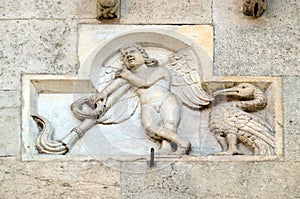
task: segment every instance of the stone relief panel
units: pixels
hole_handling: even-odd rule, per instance
[[[275,159],[280,157],[282,148],[281,105],[281,82],[279,78],[261,77],[257,78],[249,77],[216,77],[212,76],[210,51],[200,45],[199,38],[185,36],[176,32],[175,28],[168,26],[164,30],[151,27],[140,29],[136,27],[123,33],[110,36],[103,34],[97,35],[98,28],[88,26],[81,29],[82,33],[81,39],[92,35],[102,41],[98,45],[90,44],[94,48],[89,54],[81,57],[82,63],[77,77],[40,76],[24,75],[23,80],[25,87],[23,94],[24,101],[23,112],[23,138],[24,144],[23,159],[40,159],[52,157],[87,158],[112,158],[136,157],[148,155],[151,148],[155,149],[155,154],[162,157],[171,156],[176,158],[184,156],[191,159],[216,160],[236,159],[255,160]]]
[[[232,101],[227,100],[212,107],[209,120],[209,129],[216,137],[223,151],[215,154],[220,155],[240,155],[245,154],[237,148],[238,141],[251,148],[254,155],[274,155],[274,130],[270,125],[261,118],[249,113],[263,110],[267,104],[267,99],[265,93],[259,88],[253,84],[247,83],[241,83],[230,88],[215,91],[212,96],[216,97],[223,95],[236,97]]]

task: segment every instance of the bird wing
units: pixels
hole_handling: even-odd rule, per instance
[[[135,112],[139,104],[139,98],[136,93],[129,84],[124,81],[124,85],[121,87],[115,90],[108,98],[113,98],[112,103],[110,107],[98,121],[103,124],[115,124],[120,123],[130,118]],[[116,72],[121,69],[119,68],[121,67],[106,66],[102,67],[101,66],[98,82],[98,87],[100,92],[107,86],[116,80]],[[126,93],[122,92],[122,89],[126,90]],[[126,87],[130,87],[127,90]]]
[[[256,116],[240,110],[240,109],[236,108],[236,109],[230,118],[227,119],[229,124],[233,127],[237,129],[237,131],[244,134],[243,136],[251,135],[261,139],[262,140],[270,146],[274,148],[274,132],[271,126],[265,122],[265,121],[260,118]]]
[[[171,90],[179,99],[183,104],[191,108],[200,108],[203,106],[207,105],[212,101],[212,97],[207,94],[203,89],[201,83],[201,73],[195,61],[196,59],[195,57],[187,57],[187,51],[186,49],[172,55],[168,64],[167,67],[171,73],[172,77],[172,85]],[[189,53],[189,56],[194,55],[191,53]]]

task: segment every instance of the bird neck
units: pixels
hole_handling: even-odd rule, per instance
[[[267,104],[267,99],[264,93],[260,89],[256,89],[253,94],[253,98],[252,100],[242,101],[237,101],[235,105],[239,108],[245,111],[249,112],[253,112],[258,111],[264,109]]]

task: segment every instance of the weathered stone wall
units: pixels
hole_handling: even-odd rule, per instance
[[[174,162],[161,169],[149,171],[143,162],[121,162],[111,168],[98,161],[71,161],[24,162],[20,161],[21,135],[21,73],[75,74],[80,65],[77,52],[78,24],[85,23],[97,24],[96,17],[96,0],[76,0],[72,1],[52,0],[8,1],[1,2],[0,8],[0,137],[0,198],[268,198],[300,198],[300,174],[299,170],[300,164],[300,79],[299,48],[300,39],[299,24],[300,0],[276,0],[268,1],[268,9],[261,18],[251,19],[242,15],[242,0],[166,0],[122,0],[120,21],[114,23],[129,24],[212,24],[214,28],[214,75],[271,76],[281,76],[283,81],[284,153],[282,160],[266,162]],[[136,174],[127,171],[141,171]]]

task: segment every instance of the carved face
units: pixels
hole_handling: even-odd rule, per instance
[[[215,91],[213,94],[213,96],[222,95],[227,95],[243,97],[248,98],[248,97],[252,97],[254,92],[256,88],[254,85],[247,83],[240,83],[242,84],[238,84],[238,85],[231,88]]]
[[[122,51],[122,58],[123,62],[125,65],[128,70],[129,68],[129,70],[141,65],[144,64],[144,60],[143,56],[139,50],[136,48],[134,47],[130,47],[125,49]]]
[[[116,5],[117,1],[118,0],[100,0],[98,1],[102,7],[112,7]]]

